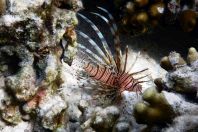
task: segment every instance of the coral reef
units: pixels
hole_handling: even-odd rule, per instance
[[[172,52],[167,56],[163,57],[161,60],[161,67],[168,71],[164,79],[160,78],[155,79],[156,88],[152,88],[148,89],[144,92],[142,97],[145,102],[141,102],[136,104],[134,109],[134,115],[138,123],[148,124],[146,130],[152,131],[160,129],[158,125],[157,128],[153,127],[159,124],[169,123],[168,127],[164,128],[162,131],[168,132],[177,131],[193,131],[198,128],[196,123],[197,119],[198,107],[196,103],[197,97],[197,90],[198,90],[197,86],[198,82],[197,81],[198,77],[197,68],[198,53],[195,48],[191,47],[189,50],[187,59],[188,63],[182,58],[180,54],[176,52]],[[187,125],[190,123],[192,125]]]
[[[2,121],[13,125],[20,126],[20,124],[26,125],[22,121],[33,121],[40,122],[38,129],[34,124],[28,124],[39,131],[39,129],[44,130],[44,129],[55,130],[62,128],[65,123],[67,123],[67,101],[59,93],[59,89],[65,81],[62,76],[62,68],[61,59],[64,58],[65,51],[73,54],[69,57],[69,53],[65,56],[70,58],[70,63],[71,63],[76,52],[76,41],[74,29],[78,22],[76,16],[76,12],[83,6],[80,0],[69,1],[65,0],[37,0],[33,1],[13,0],[1,0],[0,3],[0,62],[0,72],[1,84],[0,88],[1,94],[1,103],[0,108]],[[11,131],[16,127],[12,126],[9,127],[2,123],[1,124],[2,131],[7,131],[8,128]],[[62,40],[65,35],[67,44],[63,48]]]
[[[179,53],[173,52],[170,53],[169,56],[163,57],[161,61],[161,65],[164,69],[168,71],[167,76],[166,74],[166,79],[164,82],[164,83],[170,91],[171,90],[181,93],[189,95],[191,95],[191,97],[195,97],[197,96],[198,88],[198,70],[197,72],[198,66],[198,53],[195,48],[193,48],[193,47],[189,49],[187,58],[188,64],[186,62],[181,56]]]
[[[136,104],[134,110],[134,115],[138,123],[143,123],[151,125],[157,124],[161,124],[169,122],[172,120],[175,114],[172,108],[169,104],[164,95],[162,94],[164,93],[159,92],[154,88],[148,88],[143,94],[143,100],[147,102],[145,104],[144,102],[138,103]]]
[[[189,9],[187,10],[182,11],[181,15],[179,17],[180,24],[183,30],[183,31],[188,32],[194,31],[193,30],[195,27],[197,23],[197,15],[195,11]]]
[[[39,107],[39,115],[42,119],[42,123],[43,127],[51,130],[55,130],[60,127],[63,127],[64,124],[67,123],[66,117],[67,117],[65,110],[67,107],[66,103],[65,102],[61,97],[57,95],[52,95],[54,96],[49,96],[40,103],[38,107]],[[48,103],[49,102],[51,103]]]
[[[36,77],[36,76],[34,71],[32,67],[31,66],[27,66],[23,68],[22,67],[18,73],[17,71],[17,74],[12,76],[8,76],[5,81],[6,88],[11,90],[14,94],[17,99],[21,101],[26,101],[30,99],[36,92],[38,88],[37,89],[35,85],[36,79],[35,81]],[[20,80],[22,81],[17,81]]]
[[[177,117],[179,118],[174,119],[174,123],[173,127],[169,128],[168,128],[162,131],[171,132],[179,132],[183,131],[188,132],[186,131],[196,132],[198,128],[197,122],[198,120],[198,116],[194,115],[186,115],[182,116]]]
[[[122,131],[126,132],[130,130],[130,124],[127,122],[122,121],[122,122],[117,123],[115,126],[113,131],[118,132],[124,132]]]
[[[161,62],[161,66],[167,71],[166,78],[155,80],[156,88],[153,83],[146,82],[142,85],[143,95],[138,96],[134,93],[126,91],[122,93],[122,99],[120,102],[106,106],[101,106],[93,97],[94,90],[100,85],[86,76],[82,68],[82,56],[77,50],[77,36],[75,30],[75,26],[79,23],[76,17],[76,13],[82,6],[81,0],[19,0],[0,0],[0,131],[4,132],[31,131],[36,131],[40,132],[51,131],[69,132],[80,131],[90,132],[99,131],[105,132],[106,131],[120,132],[127,131],[140,131],[149,129],[154,130],[156,126],[161,131],[192,131],[197,128],[197,123],[198,107],[195,101],[197,97],[197,80],[198,53],[195,48],[190,48],[186,62],[179,53],[171,52],[169,56],[164,57]],[[141,29],[154,19],[159,20],[161,14],[156,13],[156,5],[158,8],[159,1],[150,4],[146,10],[150,10],[149,15],[144,11],[139,10],[147,6],[150,1],[146,0],[135,0],[135,5],[138,10],[132,21],[138,25],[141,25]],[[135,66],[134,71],[139,70],[145,66],[156,72],[156,64],[160,69],[160,73],[155,75],[158,77],[164,76],[164,70],[160,68],[156,61],[145,53],[138,58],[141,62]],[[129,15],[133,10],[133,3],[128,3],[125,10]],[[130,60],[135,60],[136,49],[132,51],[130,46],[132,54],[129,54]],[[183,94],[192,99],[190,101],[183,97]],[[191,22],[187,22],[183,21],[182,25],[187,25]],[[143,63],[148,59],[152,63]],[[165,128],[162,128],[162,124],[166,124]],[[182,19],[186,19],[184,14]],[[194,25],[190,25],[193,27],[189,31],[193,29]],[[194,20],[192,20],[192,24],[194,24]],[[95,97],[101,98],[99,95]]]
[[[19,107],[18,106],[10,105],[8,106],[6,106],[6,108],[2,110],[1,116],[2,114],[2,119],[9,123],[17,125],[15,124],[17,124],[22,121],[21,119],[21,115],[19,109]]]
[[[0,15],[4,13],[6,9],[6,0],[1,0],[0,3]]]
[[[121,20],[121,24],[124,28],[125,31],[135,33],[133,34],[143,33],[147,32],[150,27],[154,27],[157,25],[158,25],[160,18],[163,14],[165,10],[165,3],[162,1],[158,1],[140,0],[135,0],[133,1],[127,1],[122,8],[123,8],[124,15],[123,16]],[[133,29],[132,31],[128,31],[129,28]]]
[[[64,33],[64,38],[62,42],[62,46],[64,47],[65,51],[63,55],[63,59],[65,63],[66,62],[67,64],[71,65],[72,61],[74,58],[77,52],[77,44],[76,40],[77,42],[77,37],[75,31],[74,32],[74,27],[69,27],[68,29],[67,27],[65,34]]]
[[[177,114],[178,115],[175,119],[174,117],[173,123],[168,125],[169,126],[165,128],[161,131],[169,132],[176,131],[196,131],[198,126],[196,122],[198,121],[197,118],[198,118],[197,113],[198,115],[198,105],[195,103],[191,101],[185,99],[185,98],[178,94],[166,92],[164,92],[165,97],[167,98],[169,103]]]
[[[117,107],[113,106],[108,106],[110,107],[107,107],[104,109],[103,110],[99,108],[97,109],[96,110],[95,117],[92,123],[92,127],[96,130],[100,129],[99,131],[103,132],[108,131],[112,131],[112,129],[114,125],[120,114],[119,109]]]
[[[180,25],[184,32],[190,32],[194,30],[197,23],[196,6],[196,2],[192,0],[187,2],[183,0],[168,0],[170,1],[162,0],[127,0],[123,1],[119,0],[114,0],[114,2],[118,10],[120,10],[121,18],[120,22],[124,31],[133,33],[134,34],[144,33],[148,31],[159,25],[165,26],[166,25],[171,25],[175,24],[176,25]]]
[[[97,107],[94,109],[93,110],[90,114],[91,116],[81,125],[81,129],[84,130],[94,129],[95,130],[101,132],[99,131],[104,132],[112,131],[115,124],[120,115],[120,109],[119,111],[118,107],[114,106],[109,106],[105,108]]]

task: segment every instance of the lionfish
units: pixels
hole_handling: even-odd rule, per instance
[[[137,93],[142,91],[142,87],[141,83],[146,82],[148,81],[143,81],[139,80],[149,75],[146,75],[135,79],[133,76],[137,74],[145,71],[149,69],[147,68],[137,72],[129,73],[129,72],[135,63],[136,59],[137,61],[137,55],[134,62],[131,66],[129,70],[126,69],[128,58],[128,46],[125,47],[125,59],[123,63],[122,57],[123,55],[121,49],[120,39],[118,35],[118,29],[114,19],[112,15],[105,9],[101,7],[96,7],[108,16],[109,20],[105,17],[102,15],[98,13],[92,12],[91,13],[99,17],[107,23],[109,27],[114,40],[115,55],[113,55],[113,54],[104,37],[104,36],[92,21],[85,16],[79,13],[77,14],[90,25],[96,33],[100,40],[101,41],[103,50],[100,47],[96,42],[83,32],[76,30],[78,34],[89,42],[97,53],[94,53],[94,52],[83,45],[79,43],[78,48],[79,46],[79,50],[86,54],[87,54],[91,61],[85,62],[83,68],[88,75],[89,76],[94,80],[96,80],[100,83],[102,84],[102,88],[98,89],[97,91],[99,96],[102,95],[109,98],[112,102],[113,101],[119,100],[123,91],[128,91],[135,92]]]

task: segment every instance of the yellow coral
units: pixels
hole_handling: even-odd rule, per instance
[[[172,108],[171,107],[168,103],[166,99],[163,94],[164,93],[160,93],[154,88],[148,88],[143,94],[143,100],[147,102],[141,102],[136,104],[134,110],[134,115],[138,123],[153,124],[164,124],[162,123],[170,122],[173,117],[174,117],[174,113]]]

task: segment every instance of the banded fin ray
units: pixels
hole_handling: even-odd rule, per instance
[[[106,64],[107,63],[108,65],[109,61],[108,59],[100,48],[96,43],[96,42],[92,40],[89,36],[84,33],[80,31],[76,30],[77,33],[83,37],[88,40],[88,41],[93,47],[97,52],[98,54],[102,56]]]
[[[116,57],[115,55],[117,67],[118,71],[122,71],[122,54],[120,42],[119,36],[117,35],[118,33],[118,29],[116,23],[115,25],[115,21],[112,15],[105,9],[101,7],[96,7],[99,9],[106,13],[107,13],[108,16],[112,22],[112,26],[115,32],[115,44],[114,42],[115,46]]]
[[[90,13],[93,14],[99,17],[105,21],[108,25],[110,28],[110,30],[112,34],[114,39],[114,43],[117,43],[117,39],[118,40],[116,36],[116,32],[112,26],[111,25],[109,20],[103,16],[97,13],[93,12]],[[111,51],[109,47],[107,49],[109,52],[111,58],[110,58],[112,61],[114,66],[116,66],[116,64]]]
[[[104,47],[106,57],[108,57],[109,61],[107,64],[110,65],[108,64],[112,64],[111,60],[110,59],[111,54],[107,51],[111,51],[107,49],[109,48],[109,47],[104,37],[100,31],[93,22],[83,15],[79,13],[77,14],[85,20],[85,21],[89,23],[96,33],[97,35],[100,39],[102,43],[103,49]]]
[[[99,65],[100,63],[104,65],[105,63],[102,59],[95,54],[90,50],[80,43],[78,43],[78,48],[84,52],[85,52],[94,60],[96,60],[96,62],[100,62]]]
[[[128,56],[128,46],[127,44],[125,51],[125,59],[123,72],[126,72],[126,68]]]

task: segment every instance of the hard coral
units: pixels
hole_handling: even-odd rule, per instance
[[[162,124],[166,123],[171,122],[174,116],[175,115],[173,110],[171,106],[167,101],[163,93],[159,92],[154,88],[148,88],[143,94],[143,100],[147,102],[141,102],[136,104],[134,110],[134,115],[136,119],[137,122],[140,123],[151,125],[158,124]]]
[[[5,12],[6,8],[6,0],[0,0],[0,15],[1,15]]]
[[[188,65],[186,62],[181,56],[179,53],[173,52],[170,53],[169,56],[165,57],[161,60],[161,65],[164,69],[168,71],[167,75],[166,76],[165,85],[171,90],[188,95],[193,95],[194,97],[197,95],[198,89],[198,53],[195,48],[190,48],[188,54],[188,58],[187,56]]]
[[[174,25],[172,24],[179,25],[179,23],[184,32],[190,32],[196,29],[197,22],[196,7],[197,3],[193,0],[189,1],[179,0],[130,0],[114,0],[114,2],[116,6],[120,13],[121,18],[120,22],[123,30],[134,34],[144,33],[150,31],[159,25],[165,26],[166,25]],[[144,13],[144,16],[141,14]]]

